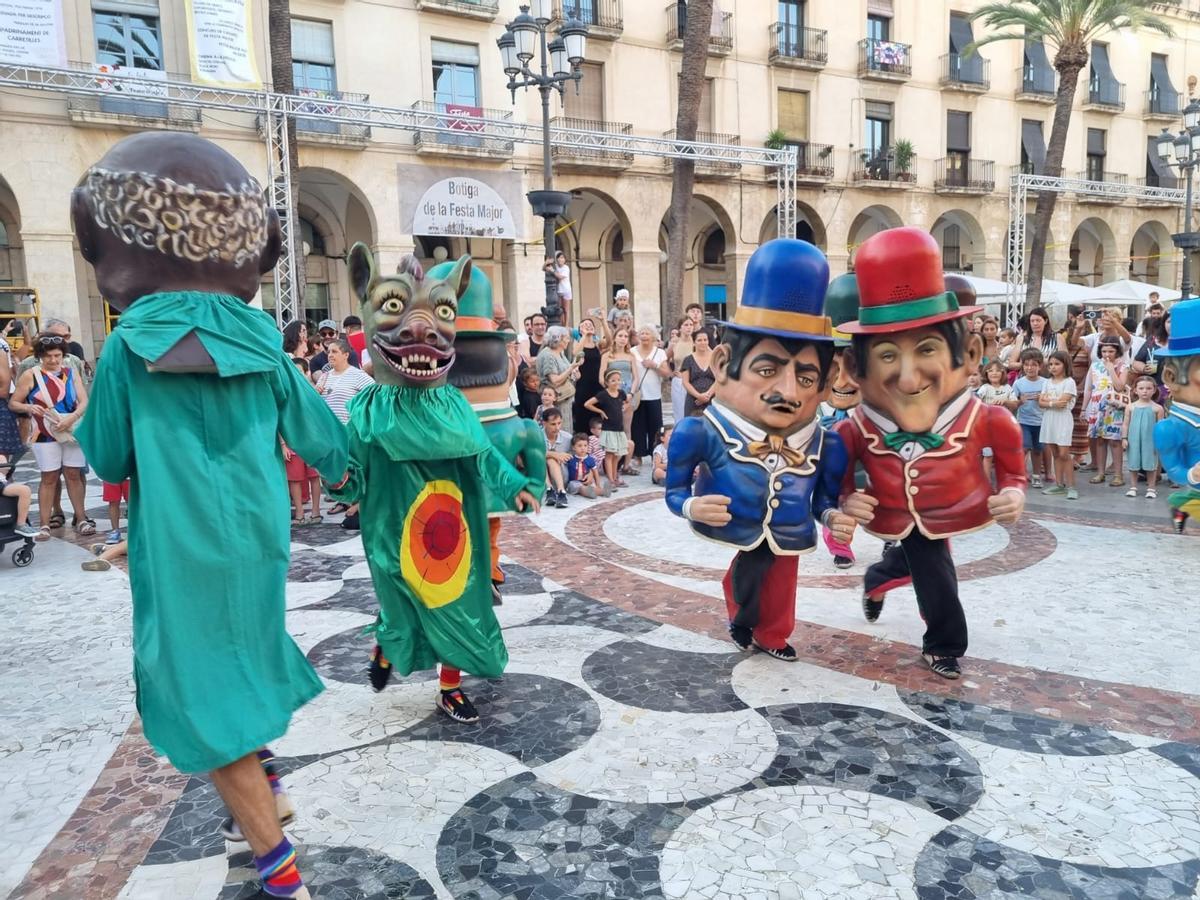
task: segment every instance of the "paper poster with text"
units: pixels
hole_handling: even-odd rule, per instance
[[[0,62],[41,67],[67,67],[67,58],[61,0],[0,0]]]
[[[185,0],[191,42],[191,72],[194,82],[232,88],[258,89],[262,87],[262,79],[254,55],[251,0]]]

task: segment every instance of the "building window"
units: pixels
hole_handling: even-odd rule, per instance
[[[808,92],[778,89],[778,128],[785,134],[787,142],[801,144],[808,141],[809,97]]]
[[[331,23],[292,18],[291,22],[293,78],[295,90],[299,93],[333,94],[336,90],[336,74]]]
[[[96,44],[97,62],[103,65],[160,71],[164,70],[159,20],[157,16],[93,10]]]
[[[868,15],[867,20],[867,38],[876,41],[890,41],[890,26],[891,18],[879,15]]]
[[[866,116],[864,138],[864,150],[868,161],[876,160],[886,154],[891,143],[891,123],[893,116],[893,105],[889,103],[873,101],[866,101]]]
[[[584,62],[581,67],[583,80],[578,84],[578,95],[572,85],[568,85],[562,97],[563,113],[569,117],[596,123],[605,122],[604,85],[604,64]]]
[[[1088,128],[1087,133],[1087,156],[1085,178],[1090,181],[1104,181],[1106,154],[1106,131],[1102,129]]]
[[[1042,174],[1044,169],[1045,151],[1045,145],[1043,135],[1043,123],[1038,120],[1022,120],[1021,127],[1022,135],[1020,153],[1020,170],[1022,174]]]
[[[316,228],[310,220],[300,217],[299,222],[301,239],[303,243],[308,245],[310,255],[321,256],[326,256],[326,247],[323,235]]]
[[[478,109],[481,105],[479,83],[479,51],[476,45],[434,40],[432,44],[432,61],[434,101],[441,108],[452,107],[466,107]]]
[[[969,112],[949,110],[947,114],[947,161],[946,174],[947,182],[951,184],[965,185],[968,181],[968,173],[971,145],[971,117]]]
[[[947,271],[956,272],[962,270],[961,255],[961,228],[955,224],[948,224],[942,232],[942,268]]]
[[[779,27],[778,44],[780,52],[787,56],[792,57],[802,56],[804,47],[803,36],[803,31],[805,19],[805,3],[801,0],[778,0],[778,21]]]
[[[1179,96],[1174,87],[1169,73],[1167,56],[1160,54],[1151,54],[1151,68],[1150,89],[1148,97],[1149,105],[1148,112],[1166,114],[1181,114]]]

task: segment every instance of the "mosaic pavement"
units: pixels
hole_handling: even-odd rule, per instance
[[[1115,530],[1041,514],[1011,533],[996,528],[958,543],[974,651],[960,684],[938,681],[912,662],[919,626],[910,595],[895,593],[877,630],[861,623],[853,600],[861,566],[847,576],[818,554],[803,561],[796,665],[735,651],[721,636],[720,609],[711,596],[725,558],[662,515],[656,492],[634,493],[508,525],[504,539],[509,577],[500,616],[512,660],[504,679],[466,682],[484,717],[478,725],[459,726],[435,714],[433,673],[414,673],[375,695],[364,680],[369,644],[360,636],[375,607],[360,544],[333,524],[296,531],[288,589],[288,628],[328,685],[274,747],[300,815],[289,830],[316,898],[721,898],[1200,898],[1200,706],[1194,625],[1155,618],[1167,601],[1144,588],[1200,575],[1195,542],[1150,525]],[[0,785],[0,896],[247,900],[258,892],[248,853],[215,834],[223,809],[207,778],[179,776],[150,754],[136,727],[128,668],[128,586],[124,572],[78,573],[85,552],[65,539],[39,546],[35,566],[3,572],[5,685]],[[1131,565],[1107,580],[1104,596],[1058,590],[1057,574],[1095,553],[1094,532],[1113,542]],[[1161,658],[1120,659],[1121,647],[1162,640]],[[1055,632],[1073,609],[1091,601],[1095,613],[1072,632]],[[864,563],[878,557],[877,541],[856,543]],[[45,661],[70,658],[69,676]]]

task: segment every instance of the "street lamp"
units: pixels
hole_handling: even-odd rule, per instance
[[[1156,150],[1159,158],[1164,164],[1176,166],[1185,175],[1185,212],[1183,229],[1180,233],[1172,235],[1173,244],[1183,252],[1181,279],[1181,300],[1190,299],[1192,290],[1191,271],[1190,266],[1192,253],[1200,248],[1200,233],[1192,231],[1193,209],[1193,170],[1200,166],[1200,101],[1191,97],[1183,112],[1184,129],[1173,136],[1165,127],[1156,140]]]
[[[536,88],[541,93],[543,137],[543,190],[528,192],[527,196],[535,215],[543,218],[545,253],[553,261],[555,250],[555,221],[565,213],[570,201],[570,193],[553,190],[550,144],[550,95],[555,90],[562,94],[567,81],[575,81],[577,93],[586,52],[587,26],[573,17],[568,17],[551,40],[548,35],[552,14],[553,0],[533,0],[519,7],[520,12],[497,41],[513,102],[518,89]],[[557,281],[551,265],[545,275],[546,297],[543,313],[550,325],[562,324],[563,311],[558,298]],[[537,69],[530,67],[536,55],[539,60]]]

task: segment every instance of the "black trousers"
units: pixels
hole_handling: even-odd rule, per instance
[[[957,575],[948,540],[927,538],[915,528],[898,545],[887,551],[882,559],[868,568],[864,582],[865,593],[873,597],[911,582],[915,590],[919,611],[927,626],[923,640],[923,652],[940,657],[946,656],[959,657],[965,655],[968,643],[968,631],[964,612],[959,598]]]
[[[657,442],[659,432],[663,424],[662,400],[647,400],[643,398],[634,412],[631,421],[631,437],[634,444],[634,454],[639,459],[651,454]]]

